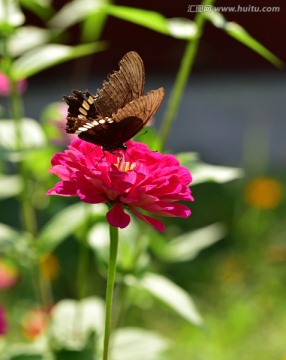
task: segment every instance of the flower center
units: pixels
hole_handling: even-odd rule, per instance
[[[136,166],[136,162],[131,163],[130,161],[125,161],[124,157],[117,157],[117,163],[114,165],[122,172],[126,172],[130,170],[134,170],[134,169]]]

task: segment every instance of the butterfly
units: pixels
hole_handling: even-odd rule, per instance
[[[119,71],[115,71],[108,77],[108,81],[104,81],[102,89],[98,89],[96,95],[92,95],[89,91],[72,90],[72,95],[62,97],[68,105],[68,111],[66,128],[66,132],[78,134],[78,137],[88,142],[101,146],[104,151],[112,152],[126,149],[125,143],[139,132],[148,122],[158,109],[164,97],[164,90],[162,87],[156,90],[151,90],[144,96],[145,73],[143,61],[137,52],[131,51],[124,55],[119,64]]]

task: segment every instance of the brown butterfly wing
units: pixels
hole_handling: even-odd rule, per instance
[[[159,107],[163,99],[164,95],[164,88],[158,88],[160,89],[150,91],[145,95],[140,97],[137,99],[132,101],[125,106],[121,109],[119,109],[117,113],[112,116],[113,121],[121,125],[126,130],[125,134],[122,134],[121,140],[124,144],[124,142],[130,139],[144,127],[155,113]],[[134,118],[140,119],[132,124],[126,125],[126,121],[131,117],[136,117]]]
[[[80,126],[81,128],[85,124],[92,119],[96,119],[99,115],[95,107],[94,102],[94,96],[87,91],[82,91],[74,90],[70,96],[64,96],[63,98],[66,102],[68,106],[68,111],[66,129],[66,133],[75,133]]]
[[[109,75],[108,80],[103,82],[103,88],[98,89],[95,99],[95,106],[98,113],[104,117],[109,117],[127,104],[133,100],[138,99],[144,92],[145,74],[143,61],[139,55],[136,52],[132,51],[124,55],[122,59],[119,63],[119,71],[116,71]]]
[[[102,146],[103,150],[112,151],[124,148],[123,144],[130,139],[144,127],[155,113],[163,100],[164,94],[164,88],[160,88],[157,90],[153,90],[135,100],[133,100],[111,117],[106,119],[104,123],[100,124],[80,133],[78,136],[82,139],[93,143]]]

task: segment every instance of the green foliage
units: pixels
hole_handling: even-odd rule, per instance
[[[220,29],[224,31],[229,35],[261,56],[274,65],[280,68],[284,67],[284,63],[276,56],[249,34],[243,27],[236,23],[226,21],[222,14],[218,12],[211,12],[209,13],[205,13],[206,18],[215,26]]]
[[[13,68],[13,75],[16,80],[18,79],[27,78],[40,72],[48,68],[70,60],[94,53],[100,51],[104,50],[105,46],[104,43],[99,43],[85,44],[72,47],[67,45],[51,44],[45,45],[29,51],[16,60],[15,60]]]
[[[39,252],[41,253],[50,252],[63,241],[69,236],[75,233],[78,228],[86,222],[86,218],[90,215],[86,205],[81,203],[77,203],[66,208],[62,210],[53,217],[42,229],[40,233],[38,238],[39,244]],[[98,218],[102,218],[106,211],[104,205],[94,205],[94,213]]]

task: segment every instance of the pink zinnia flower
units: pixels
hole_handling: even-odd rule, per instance
[[[103,153],[100,147],[76,138],[64,153],[58,153],[53,156],[50,172],[56,174],[61,180],[46,194],[64,196],[77,196],[83,201],[89,203],[107,203],[110,208],[107,214],[107,219],[110,224],[115,227],[125,228],[130,223],[130,216],[123,210],[128,209],[140,219],[160,231],[164,231],[164,225],[160,220],[147,216],[146,212],[161,216],[186,218],[192,213],[187,206],[177,202],[180,201],[193,201],[189,185],[192,179],[188,169],[181,166],[175,156],[163,154],[149,150],[145,144],[131,141],[127,141],[127,152],[120,152],[120,156],[107,152]]]
[[[0,335],[5,335],[7,331],[7,323],[4,309],[0,306]]]
[[[9,96],[10,92],[10,85],[8,77],[2,72],[0,72],[0,96]],[[26,90],[27,86],[27,81],[24,79],[23,79],[17,82],[17,88],[20,93],[22,93]]]

